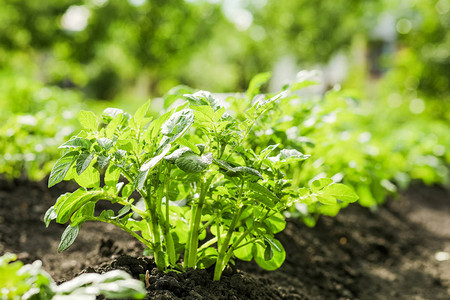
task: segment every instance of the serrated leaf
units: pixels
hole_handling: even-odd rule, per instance
[[[185,172],[190,173],[198,173],[204,170],[212,163],[213,159],[212,153],[207,153],[202,156],[200,156],[192,152],[188,151],[183,153],[178,159],[176,159],[175,163],[179,168]]]
[[[92,153],[86,152],[82,152],[79,156],[76,162],[76,171],[78,175],[82,174],[90,164],[94,156]]]
[[[93,112],[89,111],[80,111],[78,118],[80,123],[83,127],[84,128],[88,130],[93,131],[97,130],[97,118]]]
[[[71,167],[73,163],[77,160],[79,153],[78,151],[73,151],[67,153],[58,160],[52,170],[49,179],[48,186],[49,188],[62,181]]]
[[[65,250],[71,246],[75,240],[78,234],[80,229],[79,225],[73,227],[69,224],[68,226],[63,233],[61,239],[60,243],[58,247],[58,252],[61,252]]]
[[[349,187],[343,184],[337,183],[335,183],[325,187],[323,190],[323,194],[329,195],[334,197],[342,201],[347,202],[354,202],[359,199],[358,195]]]

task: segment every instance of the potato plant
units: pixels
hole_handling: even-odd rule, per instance
[[[117,109],[107,108],[100,117],[88,111],[80,112],[79,118],[84,130],[59,147],[64,151],[51,172],[48,185],[52,186],[63,180],[75,180],[81,187],[75,191],[61,195],[45,215],[46,226],[54,219],[57,223],[70,223],[62,236],[58,251],[66,250],[74,241],[83,223],[87,221],[98,221],[113,224],[134,236],[147,247],[145,252],[154,256],[157,267],[162,270],[214,267],[214,280],[220,280],[224,268],[236,259],[253,260],[264,269],[273,270],[281,266],[285,258],[284,248],[274,235],[285,228],[284,211],[295,203],[310,203],[319,202],[325,205],[353,202],[359,197],[350,188],[326,178],[313,181],[309,187],[293,185],[289,170],[297,168],[310,157],[293,148],[282,149],[275,143],[263,148],[251,146],[252,131],[261,118],[267,116],[276,103],[290,99],[290,92],[309,83],[300,82],[271,97],[257,96],[261,85],[256,78],[251,84],[247,93],[248,107],[242,115],[233,117],[222,103],[205,91],[182,95],[171,95],[167,107],[176,99],[183,98],[182,103],[153,120],[146,117],[151,102],[147,102],[132,115]],[[107,210],[95,215],[95,204],[101,200],[122,205],[119,211]]]

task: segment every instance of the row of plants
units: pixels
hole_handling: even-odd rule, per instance
[[[147,117],[151,102],[146,102],[133,116],[120,109],[107,108],[100,117],[88,111],[79,112],[79,120],[84,129],[60,146],[63,153],[50,174],[49,187],[65,180],[75,180],[81,187],[74,192],[61,195],[44,216],[47,227],[52,220],[62,224],[70,223],[63,234],[58,251],[64,251],[74,242],[84,221],[98,221],[113,224],[128,232],[146,246],[145,254],[154,256],[157,267],[162,270],[214,267],[214,279],[219,281],[225,267],[237,260],[253,260],[264,269],[273,270],[281,266],[285,258],[285,251],[274,235],[284,229],[286,216],[299,217],[312,226],[322,214],[334,216],[343,207],[358,200],[357,191],[361,205],[373,207],[381,203],[400,186],[406,186],[412,178],[419,178],[428,183],[445,183],[448,178],[448,156],[446,152],[445,123],[429,123],[429,129],[441,128],[434,139],[427,139],[428,134],[414,131],[415,120],[391,130],[392,138],[370,120],[373,116],[364,109],[366,103],[358,101],[340,92],[332,91],[324,97],[303,99],[295,94],[298,90],[314,83],[307,73],[302,73],[298,81],[284,87],[281,93],[269,96],[260,94],[260,88],[269,80],[270,74],[261,74],[254,78],[244,96],[228,97],[223,103],[208,92],[191,90],[185,87],[173,89],[164,99],[165,113],[154,119]],[[96,203],[103,200],[122,205],[119,211],[105,210],[98,215],[94,214]],[[401,143],[406,129],[412,135],[406,144]],[[416,137],[429,141],[426,145],[415,145]],[[430,158],[434,163],[417,159],[417,155]],[[395,122],[402,118],[397,117],[390,121]],[[421,172],[424,167],[430,172]]]
[[[84,299],[91,300],[95,300],[97,295],[102,295],[112,299],[121,299],[132,297],[135,299],[143,299],[146,293],[143,282],[133,279],[127,272],[120,270],[115,270],[101,274],[83,274],[71,280],[59,285],[57,285],[49,274],[42,269],[42,262],[38,260],[30,264],[23,265],[23,262],[17,260],[17,256],[8,252],[0,257],[0,298],[12,300],[46,300],[50,299],[57,300]]]
[[[57,146],[66,140],[76,131],[81,129],[76,119],[77,112],[85,106],[79,94],[73,91],[47,86],[23,76],[1,71],[0,76],[2,83],[0,87],[0,174],[9,179],[17,178],[23,175],[33,180],[40,180],[48,175],[58,155]]]

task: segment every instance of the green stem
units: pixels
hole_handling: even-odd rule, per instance
[[[146,222],[149,224],[149,228],[152,234],[153,238],[153,247],[155,262],[159,270],[164,270],[166,266],[164,257],[164,253],[162,251],[161,240],[159,226],[158,217],[155,205],[151,200],[150,197],[146,197],[145,200],[147,207],[147,209],[150,213],[150,222]]]
[[[202,212],[204,201],[211,182],[213,178],[213,175],[207,179],[203,177],[200,184],[200,195],[198,203],[194,206],[192,214],[192,218],[190,224],[188,240],[186,247],[185,256],[185,268],[195,268],[197,260],[198,238]]]
[[[214,276],[214,281],[220,280],[224,267],[224,263],[225,255],[229,245],[230,241],[235,229],[237,223],[244,209],[244,206],[241,206],[241,200],[245,181],[243,179],[242,181],[239,194],[237,202],[237,206],[239,209],[235,215],[234,215],[230,225],[227,232],[225,239],[220,247],[218,256],[215,267]]]
[[[173,238],[170,232],[170,210],[169,201],[170,179],[170,166],[168,165],[165,177],[166,186],[165,187],[166,191],[165,200],[165,214],[163,232],[165,238],[166,244],[166,249],[169,257],[169,261],[170,265],[175,265],[177,260],[176,256],[175,247],[174,243]]]
[[[146,246],[150,248],[153,248],[153,245],[143,238],[136,233],[119,222],[113,220],[109,220],[96,217],[92,217],[94,218],[87,218],[86,221],[98,221],[107,223],[112,224],[118,227],[127,232],[144,244]]]

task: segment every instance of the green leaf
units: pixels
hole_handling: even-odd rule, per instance
[[[54,209],[57,215],[56,222],[62,224],[66,223],[70,218],[72,214],[85,204],[90,201],[96,201],[95,197],[102,193],[99,191],[87,191],[83,188],[79,188],[79,189],[72,193],[68,193],[63,195],[59,197],[55,205]]]
[[[320,179],[313,181],[310,187],[313,192],[317,192],[323,189],[324,187],[329,185],[333,183],[333,180],[329,178],[320,178]]]
[[[270,229],[273,234],[280,232],[286,227],[286,222],[282,214],[278,212],[270,217],[267,218],[264,222],[269,229]]]
[[[198,173],[204,170],[212,163],[213,159],[212,153],[207,153],[202,156],[200,156],[192,152],[188,151],[183,153],[175,162],[178,167],[182,170],[188,173]]]
[[[65,250],[71,246],[75,240],[78,234],[80,229],[79,225],[73,227],[69,224],[68,226],[63,233],[61,239],[60,243],[58,247],[58,252],[61,252]]]
[[[263,186],[255,182],[247,182],[248,186],[251,192],[249,196],[260,202],[265,204],[266,206],[270,208],[274,208],[276,203],[278,203],[280,200],[276,195],[269,190]]]
[[[289,158],[295,158],[304,159],[309,157],[309,155],[304,155],[300,152],[294,149],[282,149],[280,152],[280,160],[285,160]]]
[[[105,173],[105,178],[104,180],[106,185],[109,186],[115,186],[117,183],[120,177],[121,172],[120,168],[117,167],[113,165],[110,165],[107,169]]]
[[[97,143],[106,151],[108,151],[113,145],[113,141],[111,139],[105,138],[99,138],[98,140],[97,138]]]
[[[287,97],[288,93],[287,91],[282,91],[284,92],[279,93],[272,97],[268,99],[264,99],[264,98],[261,99],[257,102],[256,109],[259,113],[262,113],[268,109],[271,104],[276,101]]]
[[[124,113],[125,112],[121,109],[115,108],[107,108],[103,111],[102,116],[103,120],[107,123],[108,123],[119,115]]]
[[[171,144],[166,144],[163,149],[162,149],[160,154],[154,157],[142,165],[138,174],[136,178],[135,184],[138,189],[142,189],[147,178],[149,171],[157,165],[171,149]]]
[[[236,257],[241,260],[247,261],[251,261],[251,260],[253,257],[252,251],[253,245],[254,244],[250,243],[246,245],[238,248],[233,252]],[[248,242],[248,239],[244,239],[246,240],[242,241],[242,244],[244,244]]]
[[[206,91],[199,91],[193,94],[186,94],[184,95],[191,105],[200,106],[209,106],[214,110],[212,111],[216,111],[222,107],[222,106],[219,100],[215,99],[210,92]]]
[[[123,114],[118,114],[118,115],[114,117],[110,123],[108,125],[105,132],[106,133],[106,137],[110,139],[114,136],[114,133],[118,127],[121,123],[123,119]],[[99,143],[100,145],[100,142]]]
[[[271,145],[267,147],[260,152],[259,157],[258,155],[259,160],[263,160],[275,149],[280,145],[278,144],[274,144],[276,145]]]
[[[312,85],[318,84],[317,79],[316,81],[317,75],[317,71],[302,71],[297,74],[297,78],[295,83],[293,84],[292,85],[290,89],[291,91],[295,91]]]
[[[134,190],[134,184],[131,182],[127,184],[123,187],[122,192],[122,197],[128,198],[132,193]]]
[[[117,219],[122,217],[128,213],[131,209],[131,205],[127,205],[123,207],[118,211],[118,215],[114,217],[110,218],[113,219]]]
[[[177,140],[177,143],[183,146],[187,147],[191,150],[196,154],[200,155],[201,153],[201,152],[198,147],[198,146],[193,143],[187,139],[186,139],[182,137]]]
[[[175,164],[176,160],[181,157],[184,153],[189,152],[193,153],[191,149],[187,147],[183,147],[183,148],[178,149],[174,151],[174,152],[169,155],[167,155],[164,159],[173,164]]]
[[[189,129],[192,125],[194,121],[194,115],[192,109],[184,109],[180,111],[173,114],[161,127],[161,133],[169,138],[164,142],[165,144],[170,143],[183,136]]]
[[[337,203],[337,202],[336,198],[331,195],[323,194],[321,193],[316,195],[317,200],[323,204],[328,205],[336,205]]]
[[[61,148],[79,148],[90,149],[92,142],[89,140],[83,137],[73,137],[68,141],[60,146],[58,147]]]
[[[183,95],[185,94],[189,94],[193,92],[193,89],[189,87],[182,85],[175,87],[171,89],[163,96],[164,100],[164,109],[166,109],[173,104],[176,100],[181,99],[185,100],[184,99]]]
[[[68,171],[74,162],[77,160],[79,153],[78,151],[72,151],[67,153],[58,160],[52,170],[49,179],[48,186],[49,188],[62,181],[66,175]]]
[[[79,175],[84,172],[91,162],[94,157],[95,156],[91,153],[87,152],[82,152],[79,156],[76,162],[76,171],[78,175]]]
[[[98,170],[92,167],[91,168],[87,168],[81,175],[75,174],[74,177],[75,181],[81,186],[86,188],[90,188],[99,187],[100,183],[100,174]]]
[[[97,163],[100,170],[104,169],[109,163],[110,159],[110,157],[109,156],[99,155],[97,158]],[[117,150],[116,153],[118,152]],[[120,149],[119,151],[121,151]]]
[[[227,175],[232,176],[237,176],[248,177],[251,179],[256,179],[256,180],[260,179],[264,179],[262,175],[256,170],[252,168],[243,166],[238,166],[240,167],[235,167],[230,170],[232,171],[227,172]]]
[[[134,115],[134,118],[137,124],[141,125],[141,122],[144,118],[150,106],[151,101],[149,100],[146,102],[140,107],[138,109]]]
[[[262,86],[268,82],[271,77],[271,73],[269,72],[265,72],[267,73],[261,73],[254,76],[251,80],[249,84],[249,87],[246,92],[247,99],[251,100],[256,95],[260,93],[260,90]]]
[[[54,208],[54,206],[51,206],[46,212],[44,216],[44,222],[46,226],[47,227],[48,227],[51,221],[57,218],[57,216],[56,212]]]
[[[97,129],[97,118],[93,112],[89,111],[80,111],[78,118],[81,125],[87,130],[92,131],[96,131]]]
[[[285,259],[286,254],[284,249],[280,242],[275,239],[270,239],[276,247],[275,249],[279,249],[279,251],[273,251],[273,257],[269,260],[264,259],[268,256],[265,255],[266,249],[265,245],[260,245],[263,243],[254,243],[252,251],[255,260],[258,265],[263,269],[271,271],[276,269],[280,267],[283,263]],[[268,243],[273,247],[271,243]]]
[[[154,139],[159,135],[162,125],[171,117],[174,112],[175,109],[172,109],[172,110],[164,114],[157,119],[152,122],[149,126],[148,131],[150,134],[145,137],[145,141],[149,144],[150,144],[154,143]]]
[[[71,225],[73,226],[80,225],[87,220],[85,219],[94,216],[95,208],[95,203],[93,202],[89,202],[85,204],[72,215],[71,220]]]
[[[266,241],[265,242],[265,247],[264,256],[264,260],[267,261],[271,260],[273,257],[273,250],[271,244]]]
[[[324,194],[332,196],[342,201],[347,202],[353,202],[357,201],[359,197],[358,196],[351,188],[343,184],[338,183],[334,183],[324,188],[323,191]]]

